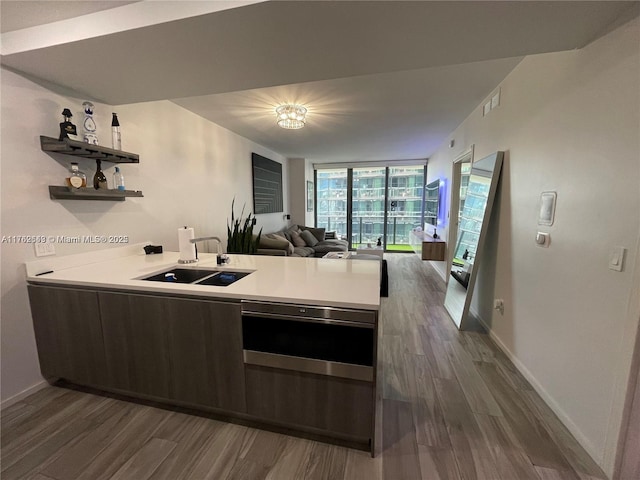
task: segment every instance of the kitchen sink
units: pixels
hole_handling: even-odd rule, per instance
[[[176,268],[165,271],[142,279],[142,280],[163,282],[186,283],[192,283],[219,272],[216,270],[206,269]],[[175,276],[171,278],[170,273]]]
[[[218,274],[208,277],[196,282],[197,284],[201,285],[222,286],[226,286],[231,284],[238,280],[239,280],[253,272],[250,272],[221,271]]]
[[[181,268],[175,268],[141,279],[148,281],[167,282],[216,286],[227,286],[248,275],[253,272],[243,272],[224,270],[203,269]]]

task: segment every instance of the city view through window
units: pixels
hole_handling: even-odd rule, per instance
[[[378,240],[390,251],[411,250],[409,235],[412,229],[423,226],[424,210],[424,165],[399,167],[372,167],[317,170],[317,226],[322,227],[329,231],[336,231],[339,237],[350,240],[352,248],[368,244],[376,245]],[[348,225],[348,205],[351,204],[351,224]],[[351,193],[349,189],[349,175],[351,175]]]

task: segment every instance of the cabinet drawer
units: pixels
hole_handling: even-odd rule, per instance
[[[266,419],[288,424],[292,426],[305,426],[365,439],[372,439],[374,402],[373,385],[367,382],[250,365],[245,365],[247,400],[247,410],[249,414]]]

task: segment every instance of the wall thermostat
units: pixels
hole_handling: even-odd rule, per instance
[[[556,200],[557,196],[557,192],[542,192],[540,198],[540,205],[538,221],[538,225],[546,225],[548,226],[553,225],[554,221]]]

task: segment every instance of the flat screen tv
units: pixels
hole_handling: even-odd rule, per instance
[[[439,215],[440,193],[440,180],[438,179],[426,185],[425,196],[425,223],[436,226],[438,225]]]

